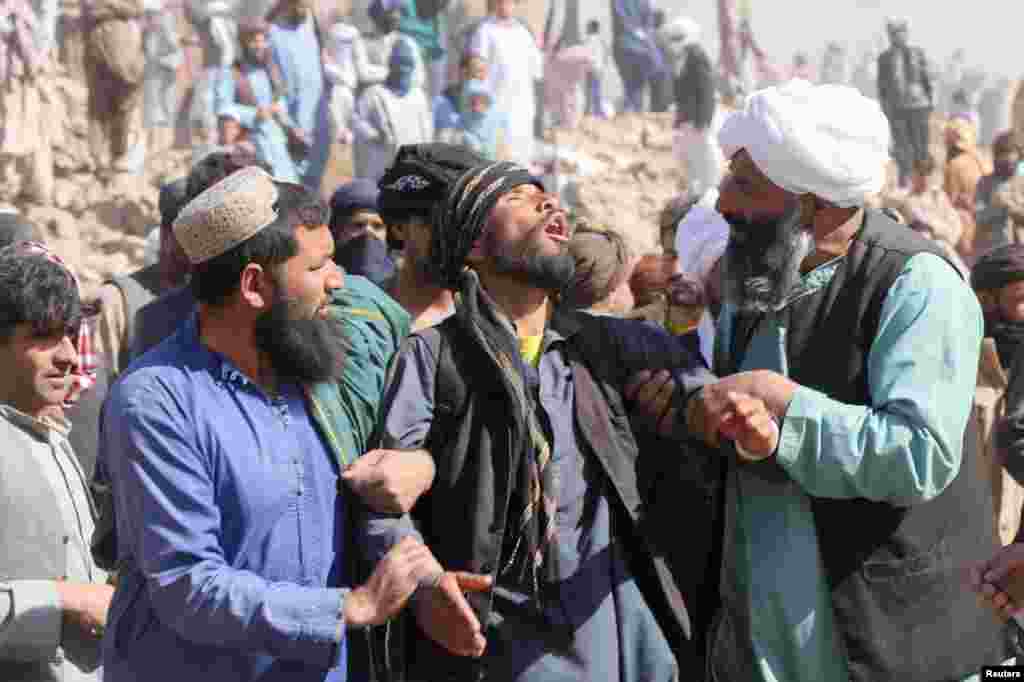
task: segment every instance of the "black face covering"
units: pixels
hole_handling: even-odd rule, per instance
[[[793,206],[776,219],[748,221],[734,215],[724,215],[731,228],[730,239],[723,258],[724,298],[742,312],[761,313],[780,309],[800,277],[800,264],[813,248],[813,236],[803,227],[800,203],[795,201]]]

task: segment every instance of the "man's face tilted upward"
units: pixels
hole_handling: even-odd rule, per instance
[[[514,188],[499,198],[490,214],[483,234],[480,239],[482,262],[477,264],[478,269],[503,276],[511,276],[531,285],[552,291],[560,289],[572,279],[574,272],[574,261],[567,248],[570,235],[567,217],[555,196],[545,192],[534,184],[523,184]]]
[[[803,225],[801,207],[795,196],[784,191],[766,178],[742,149],[731,159],[729,175],[722,182],[717,209],[731,226],[730,239],[723,258],[723,291],[725,300],[745,312],[766,312],[780,307],[799,279],[801,263],[814,248],[813,236]]]

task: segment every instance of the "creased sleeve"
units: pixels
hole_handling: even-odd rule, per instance
[[[963,454],[963,438],[972,407],[982,335],[982,316],[976,297],[951,266],[938,257],[927,253],[912,257],[894,283],[884,302],[877,333],[868,355],[868,377],[871,405],[844,404],[808,387],[797,388],[783,421],[777,461],[809,495],[830,498],[863,498],[906,506],[927,501],[942,493],[959,472]]]
[[[275,657],[325,667],[335,665],[344,628],[341,616],[345,591],[338,589],[311,588],[291,583],[275,582],[229,564],[220,540],[222,520],[211,466],[198,447],[193,428],[173,397],[158,390],[137,390],[127,400],[121,391],[112,401],[104,417],[103,450],[119,453],[108,461],[117,470],[116,503],[118,516],[130,515],[145,522],[125,524],[129,537],[125,538],[146,581],[156,618],[186,641],[268,654]]]

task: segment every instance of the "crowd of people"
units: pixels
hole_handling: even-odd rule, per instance
[[[893,679],[972,682],[1024,655],[1024,527],[1024,263],[1021,137],[1010,128],[995,132],[989,156],[969,111],[943,112],[923,51],[908,44],[906,19],[887,20],[892,47],[877,58],[877,98],[844,83],[840,67],[746,91],[714,68],[691,19],[657,16],[646,0],[616,0],[612,45],[603,45],[599,24],[574,34],[576,5],[555,3],[539,43],[506,0],[457,36],[459,79],[446,82],[445,3],[373,1],[369,9],[378,31],[368,37],[343,20],[323,25],[305,0],[286,0],[236,18],[228,3],[205,3],[206,25],[217,53],[195,84],[193,118],[207,138],[186,175],[160,187],[157,260],[86,295],[74,271],[47,246],[44,233],[17,213],[0,210],[0,664],[0,680],[364,681],[369,680],[868,682]],[[617,227],[571,212],[543,177],[533,147],[547,126],[611,113],[601,71],[613,61],[624,78],[623,110],[672,110],[689,182],[661,213],[659,253],[635,254]],[[165,96],[178,60],[174,28],[158,5],[145,5],[150,30],[135,33],[134,2],[90,1],[85,58],[96,81],[127,82],[119,50],[136,38],[162,108],[147,121],[179,119],[178,104]],[[131,168],[135,90],[91,99],[99,171]],[[6,108],[30,101],[29,52],[2,53]],[[336,145],[351,146],[352,180],[323,193],[324,166]],[[34,41],[38,16],[14,9],[4,40]],[[757,49],[745,23],[736,34],[745,50]],[[8,152],[9,169],[40,157]]]

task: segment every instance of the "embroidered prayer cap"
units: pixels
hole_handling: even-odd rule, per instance
[[[755,92],[748,97],[742,110],[735,111],[727,117],[719,134],[719,141],[727,158],[731,158],[741,149],[746,151],[760,170],[776,185],[793,194],[812,194],[839,207],[858,207],[882,188],[889,156],[890,138],[889,124],[878,103],[851,87],[836,85],[814,85],[802,79],[795,79],[783,84]]]
[[[442,285],[454,290],[460,289],[466,258],[483,232],[488,216],[499,199],[516,187],[531,183],[544,190],[544,184],[526,168],[512,162],[497,162],[467,170],[457,181],[443,203],[437,206],[433,222],[431,255],[438,279]]]
[[[225,253],[272,224],[278,217],[276,206],[278,190],[272,177],[264,170],[255,166],[248,166],[231,174],[200,194],[182,209],[173,226],[175,237],[193,265],[205,262]]]
[[[380,216],[388,224],[404,223],[413,216],[430,217],[436,204],[443,201],[461,174],[474,167],[486,164],[487,160],[466,147],[442,143],[413,144],[399,147],[394,161],[378,183],[379,192],[377,203]]]

